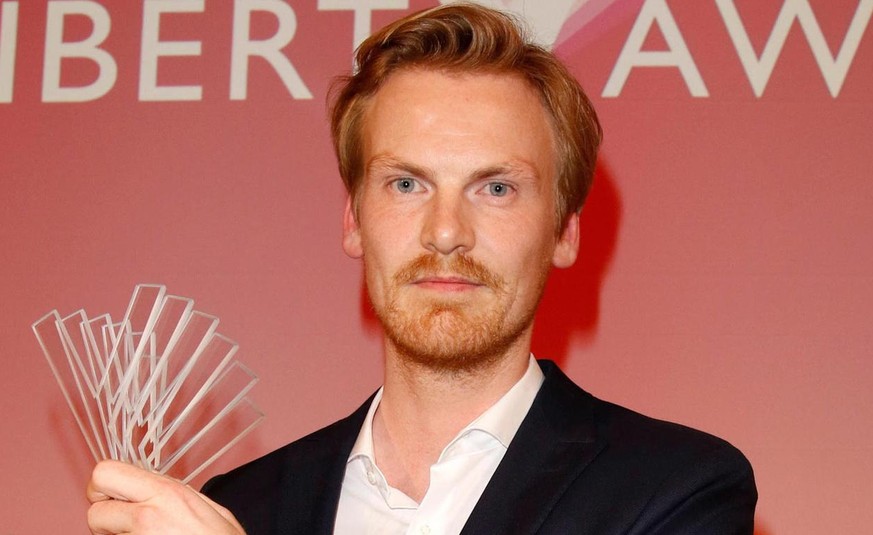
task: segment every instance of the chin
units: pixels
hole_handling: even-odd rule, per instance
[[[392,314],[382,321],[387,336],[396,350],[398,356],[405,361],[434,371],[454,373],[474,372],[488,367],[501,359],[526,329],[527,325],[517,329],[505,329],[502,314],[491,313],[472,315],[466,312],[465,307],[442,304],[431,305],[425,313],[416,315]]]

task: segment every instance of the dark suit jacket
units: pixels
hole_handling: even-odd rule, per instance
[[[462,531],[462,535],[543,534],[637,535],[670,534],[752,534],[754,511],[757,495],[751,466],[739,451],[721,439],[676,424],[655,420],[593,397],[572,383],[552,362],[540,361],[546,378],[530,410]],[[250,535],[282,534],[327,535],[332,533],[346,462],[369,407],[369,401],[349,417],[206,483],[202,491],[232,511]]]

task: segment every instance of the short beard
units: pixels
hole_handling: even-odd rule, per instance
[[[387,337],[404,360],[436,372],[458,374],[478,371],[500,360],[531,324],[535,308],[516,324],[506,325],[509,304],[505,303],[506,283],[496,274],[477,261],[465,256],[455,255],[443,261],[437,255],[425,254],[411,261],[394,275],[393,284],[383,309],[374,309]],[[420,277],[440,274],[462,276],[483,285],[497,296],[491,307],[473,307],[450,299],[442,300],[435,299],[418,307],[400,304],[399,289]]]

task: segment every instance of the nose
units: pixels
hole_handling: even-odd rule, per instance
[[[466,204],[463,198],[454,198],[448,195],[436,195],[428,204],[422,229],[421,240],[422,246],[432,252],[444,255],[449,255],[456,252],[461,254],[471,250],[475,243],[475,234],[472,220],[471,207]]]

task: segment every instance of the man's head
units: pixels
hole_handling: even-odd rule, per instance
[[[404,70],[422,69],[456,73],[506,74],[519,76],[534,89],[548,113],[555,137],[556,201],[555,212],[560,226],[568,215],[581,209],[592,182],[597,151],[602,133],[595,111],[576,80],[553,54],[527,41],[515,21],[506,14],[471,4],[454,4],[427,10],[399,20],[373,35],[362,44],[356,54],[357,73],[343,79],[337,87],[331,113],[332,135],[342,178],[355,206],[364,172],[362,131],[365,112],[372,98],[392,75]]]
[[[534,316],[551,266],[566,267],[574,263],[578,249],[578,212],[590,183],[600,131],[592,110],[577,84],[551,54],[525,43],[510,18],[478,7],[454,5],[414,15],[383,30],[363,44],[358,54],[360,69],[339,92],[333,112],[334,135],[342,174],[351,194],[344,218],[344,249],[350,256],[363,258],[367,292],[386,333],[387,355],[436,370],[471,371],[511,356],[527,359]]]

